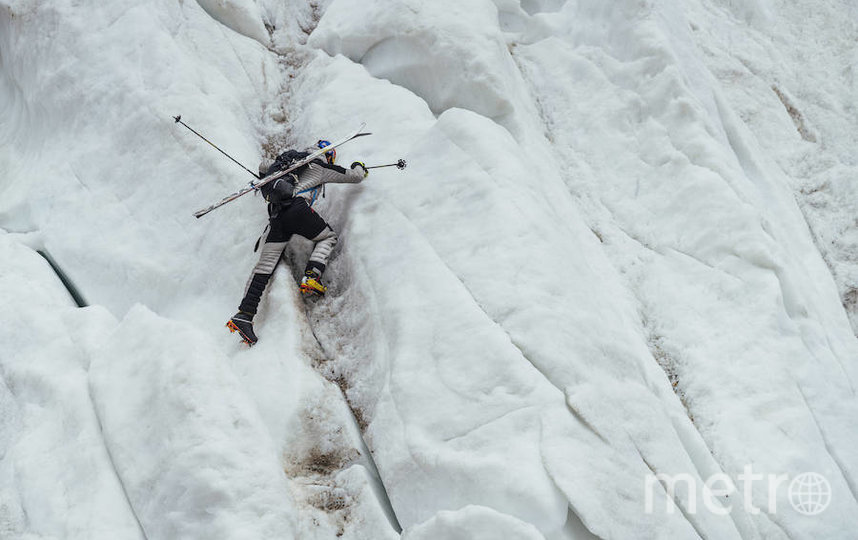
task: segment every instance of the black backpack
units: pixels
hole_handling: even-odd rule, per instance
[[[287,168],[297,161],[304,159],[310,155],[310,153],[296,150],[294,149],[289,149],[277,156],[274,166],[277,166],[277,170],[282,170]],[[306,166],[305,165],[291,172],[297,176],[300,174]],[[274,171],[269,170],[269,174]]]
[[[260,170],[260,178],[264,178],[267,176],[288,168],[294,163],[309,156],[311,153],[290,149],[277,156],[268,168],[268,169],[264,171]],[[305,165],[291,172],[297,176],[307,167]]]
[[[284,177],[272,182],[267,183],[260,188],[262,194],[271,205],[269,207],[269,214],[275,214],[279,212],[281,205],[288,204],[292,197],[292,193],[298,176],[306,169],[307,165],[305,164]],[[288,168],[296,162],[305,158],[311,153],[290,149],[277,156],[275,160],[261,178]]]

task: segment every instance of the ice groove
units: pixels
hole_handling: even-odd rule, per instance
[[[113,474],[121,488],[127,505],[133,516],[140,532],[144,539],[148,539],[145,530],[134,506],[128,494],[127,488],[120,475],[113,454],[109,445],[104,438],[104,430],[102,422],[98,409],[95,405],[95,398],[94,400],[92,385],[88,384],[87,386],[91,408],[93,414],[98,424],[98,430],[102,437],[102,443],[111,466]]]
[[[708,539],[701,529],[695,518],[694,520],[694,515],[689,513],[688,509],[685,508],[681,500],[674,493],[671,497],[676,508],[678,508],[685,518],[688,523],[693,527],[699,538],[706,540]],[[655,469],[637,448],[639,457],[646,465],[654,476],[659,474],[656,468]],[[671,495],[660,482],[659,482],[666,495]]]
[[[317,332],[314,318],[310,316],[312,310],[305,306],[303,316],[314,340],[320,351],[325,355],[325,359],[313,366],[318,374],[338,388],[340,394],[350,413],[350,418],[356,427],[362,447],[361,452],[369,467],[370,476],[373,486],[373,490],[380,504],[384,509],[391,526],[398,534],[402,532],[402,528],[372,452],[365,439],[366,419],[359,421],[355,406],[343,385],[348,384],[334,376],[326,370],[319,369],[319,365],[332,361],[334,358]],[[288,257],[287,252],[282,255],[283,259],[293,271],[300,271],[293,257]]]

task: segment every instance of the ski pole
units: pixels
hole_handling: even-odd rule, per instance
[[[185,123],[181,121],[181,117],[182,116],[178,115],[173,117],[176,123],[180,123],[192,132],[201,138],[209,144],[241,167],[252,175],[257,179],[261,178],[257,174],[252,172],[246,167],[206,138]]]
[[[401,170],[405,169],[407,164],[404,159],[400,159],[395,163],[383,165],[379,165],[366,167],[367,170],[372,169],[379,168],[390,167],[394,166]]]

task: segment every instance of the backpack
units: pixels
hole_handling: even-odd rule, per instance
[[[310,153],[296,150],[294,149],[289,149],[276,157],[274,165],[279,171],[287,168],[297,161],[304,159],[310,155]],[[305,170],[306,166],[305,165],[291,172],[297,176]],[[274,172],[269,169],[269,173]]]
[[[292,198],[292,192],[299,176],[308,166],[305,164],[282,178],[264,185],[260,189],[262,194],[269,203],[269,212],[274,218],[281,208],[283,204],[288,204]],[[305,158],[311,154],[293,149],[289,149],[277,156],[272,164],[265,173],[263,177],[288,168],[295,162]]]

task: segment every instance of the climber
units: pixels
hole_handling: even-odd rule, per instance
[[[237,312],[226,324],[231,332],[238,331],[244,342],[251,346],[258,341],[253,329],[253,319],[262,295],[292,235],[297,234],[315,242],[299,286],[302,296],[323,296],[328,288],[321,281],[330,255],[338,240],[337,235],[328,224],[312,207],[326,183],[359,183],[369,174],[364,162],[354,161],[348,170],[336,165],[336,150],[332,148],[324,154],[324,159],[320,157],[282,177],[259,187],[268,204],[269,222],[256,248],[262,247],[259,259],[253,270],[245,288],[245,293]],[[259,167],[260,179],[287,168],[293,163],[309,156],[311,152],[331,145],[329,141],[319,140],[316,148],[310,148],[304,152],[289,150],[282,153],[273,161],[263,161]]]

